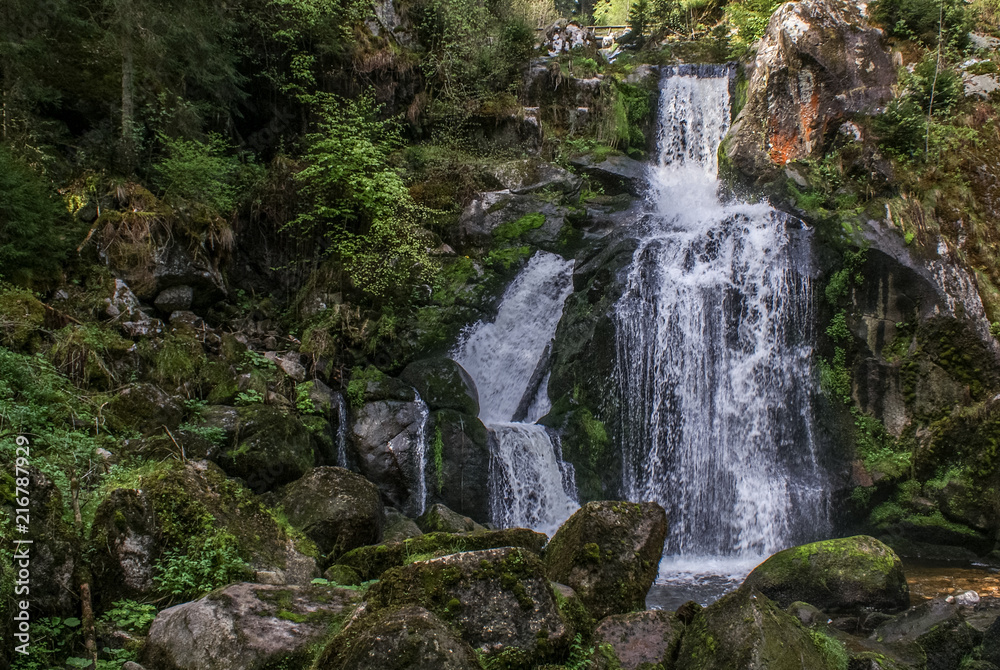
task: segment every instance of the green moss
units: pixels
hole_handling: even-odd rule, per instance
[[[529,213],[514,221],[502,224],[494,229],[492,234],[495,245],[505,245],[513,242],[519,239],[532,230],[540,228],[545,222],[546,218],[544,214],[540,213]]]
[[[820,630],[812,629],[807,631],[813,642],[826,662],[827,667],[831,670],[847,670],[850,660],[843,643]]]

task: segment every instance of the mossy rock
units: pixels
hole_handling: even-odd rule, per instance
[[[383,538],[383,542],[400,542],[404,540],[420,536],[423,532],[414,521],[394,508],[385,508],[385,528]]]
[[[442,532],[447,533],[460,533],[482,531],[486,529],[470,518],[457,513],[442,504],[434,504],[421,515],[416,521],[417,526],[426,533]]]
[[[277,497],[281,509],[293,526],[303,531],[316,545],[322,553],[336,556],[355,548],[381,542],[384,519],[384,509],[377,487],[359,475],[338,467],[323,466],[312,469],[301,478],[282,488]]]
[[[392,569],[383,574],[381,580],[367,592],[368,606],[373,612],[409,604],[421,606],[448,622],[464,641],[483,653],[485,663],[509,663],[511,668],[530,668],[540,663],[561,658],[567,652],[572,636],[571,628],[560,615],[554,594],[544,573],[544,565],[535,553],[522,548],[506,547],[495,549],[457,553]]]
[[[690,621],[684,631],[674,666],[676,670],[793,670],[845,670],[847,654],[836,640],[807,629],[793,616],[785,612],[773,601],[755,589],[741,589],[724,597],[703,610],[695,606],[689,609]]]
[[[183,418],[183,409],[178,401],[153,384],[137,383],[129,386],[116,393],[103,412],[109,428],[119,434],[136,431],[145,436],[164,431],[164,427],[170,430],[175,430]]]
[[[547,574],[551,580],[573,587],[594,617],[603,618],[612,614],[624,614],[643,607],[646,595],[655,578],[667,531],[666,515],[662,507],[653,502],[637,503],[613,501],[589,502],[570,517],[554,535],[545,552]]]
[[[432,412],[428,428],[428,437],[426,474],[427,504],[442,503],[460,514],[481,522],[487,521],[490,517],[488,493],[490,459],[489,434],[485,426],[477,416],[445,409]]]
[[[405,565],[416,557],[440,556],[463,551],[476,551],[504,547],[521,547],[539,555],[547,540],[546,535],[527,529],[515,528],[491,531],[485,530],[470,534],[431,533],[397,542],[388,542],[383,544],[358,548],[340,557],[338,563],[351,567],[365,580],[378,579],[385,572],[391,568]]]
[[[77,592],[75,573],[80,561],[79,545],[74,528],[65,520],[68,516],[69,501],[64,499],[55,482],[34,467],[29,467],[29,501],[31,538],[34,543],[30,547],[30,570],[32,575],[43,575],[44,579],[31,579],[29,603],[33,611],[49,616],[66,616],[76,611],[76,599],[73,594]]]
[[[362,584],[363,581],[356,571],[349,567],[340,564],[331,566],[324,572],[323,577],[333,584],[348,586],[356,586]]]
[[[360,598],[358,591],[327,586],[280,586],[240,583],[213,592],[203,598],[161,611],[153,622],[140,659],[145,667],[163,670],[269,670],[308,667],[331,628],[337,626],[354,611]]]
[[[157,562],[164,548],[150,495],[140,489],[120,488],[112,490],[97,508],[91,527],[92,546],[91,569],[95,594],[99,607],[123,599],[140,600],[157,590],[153,580]]]
[[[409,605],[378,612],[351,622],[349,626],[331,640],[313,666],[314,670],[480,670],[481,666],[473,649],[463,641],[437,616],[422,607]]]
[[[253,405],[239,409],[240,425],[238,444],[221,452],[214,460],[231,476],[243,479],[252,490],[259,493],[271,490],[300,478],[315,465],[317,459],[312,435],[306,426],[294,415],[268,405]]]
[[[613,655],[621,670],[637,670],[671,663],[679,647],[684,626],[675,614],[667,612],[651,610],[626,614],[612,615],[600,621],[594,633],[594,646],[607,647],[606,651]]]
[[[479,399],[474,380],[458,363],[449,358],[439,357],[416,361],[407,366],[400,375],[400,379],[414,387],[431,410],[450,409],[473,416],[479,415]]]
[[[786,608],[795,601],[807,602],[825,612],[853,614],[868,610],[891,612],[901,611],[909,606],[909,591],[900,559],[887,545],[870,536],[856,536],[847,538],[827,540],[792,548],[774,554],[751,572],[740,588],[745,591],[759,591]]]

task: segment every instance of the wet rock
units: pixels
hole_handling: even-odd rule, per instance
[[[984,635],[967,623],[958,604],[947,602],[943,599],[935,599],[919,605],[877,628],[871,636],[888,645],[915,641],[923,652],[928,670],[944,670],[958,667],[964,657],[983,640]]]
[[[382,540],[384,511],[377,487],[359,475],[338,467],[323,466],[312,469],[301,478],[284,487],[277,495],[278,502],[291,524],[305,533],[317,546],[322,553],[336,556],[360,546],[375,544]]]
[[[784,4],[772,15],[766,32],[758,47],[744,107],[723,143],[723,150],[728,161],[737,171],[754,180],[765,181],[777,177],[785,164],[822,152],[829,133],[856,114],[873,114],[892,97],[897,74],[883,33],[866,22],[863,5],[842,0],[802,0]]]
[[[452,533],[460,533],[480,531],[486,530],[470,518],[460,515],[442,504],[434,504],[416,520],[417,526],[425,533],[439,532]]]
[[[528,667],[558,657],[568,649],[572,630],[562,618],[541,561],[534,553],[521,548],[505,547],[496,549],[458,553],[391,569],[368,591],[368,604],[372,612],[409,604],[418,605],[448,620],[464,641],[481,652],[486,663],[502,652],[504,660],[513,665]]]
[[[599,645],[604,644],[611,646],[621,670],[637,670],[645,664],[665,663],[668,659],[672,659],[680,642],[683,626],[674,614],[661,611],[644,611],[635,613],[614,615],[605,618],[598,625],[594,633],[594,642]]]
[[[353,622],[326,647],[314,666],[318,670],[479,670],[481,666],[472,648],[455,635],[441,619],[422,607],[409,605],[364,616]]]
[[[473,416],[477,416],[479,412],[479,399],[474,380],[458,363],[449,358],[440,357],[416,361],[407,366],[400,375],[400,379],[414,387],[430,410],[449,409]]]
[[[653,502],[639,503],[605,501],[588,503],[574,514],[555,534],[546,549],[545,556],[546,568],[549,578],[574,589],[595,618],[630,612],[643,606],[645,597],[655,578],[667,531],[666,515],[662,507]]]
[[[388,542],[378,545],[358,548],[340,557],[337,562],[356,570],[363,580],[377,579],[390,568],[404,566],[410,557],[420,555],[444,555],[462,551],[475,551],[505,547],[521,547],[539,555],[547,540],[545,535],[528,529],[514,528],[491,531],[481,531],[469,534],[431,533],[400,541]]]
[[[909,591],[900,560],[888,545],[868,536],[856,536],[849,538],[822,541],[785,550],[773,555],[752,571],[740,588],[760,592],[774,600],[783,608],[796,601],[803,601],[829,613],[859,613],[865,610],[896,612],[909,607]]]
[[[541,248],[554,251],[558,249],[559,236],[567,217],[573,212],[567,207],[555,204],[549,200],[533,193],[519,195],[507,190],[483,193],[466,206],[459,218],[458,229],[458,242],[465,247],[485,248],[491,245],[496,235],[506,231],[501,227],[511,226],[527,215],[541,214],[544,218],[540,226],[524,230],[516,238]]]
[[[432,412],[428,429],[428,451],[426,472],[427,504],[441,503],[462,515],[484,522],[490,518],[489,497],[489,473],[490,461],[489,434],[481,420],[476,416],[445,409]]]
[[[584,156],[571,159],[571,164],[601,183],[609,194],[622,193],[627,193],[633,196],[639,196],[644,192],[648,181],[646,165],[636,160],[620,155],[612,155],[599,162],[588,156]]]
[[[424,403],[381,400],[367,403],[354,412],[347,438],[349,454],[363,476],[378,487],[385,502],[407,513],[414,514],[419,512],[423,502],[420,491],[424,465],[422,449],[426,448],[428,412]]]
[[[221,452],[215,460],[229,476],[242,478],[251,490],[261,493],[298,479],[316,464],[316,457],[312,435],[299,418],[292,414],[268,405],[252,405],[239,409],[240,424],[238,440],[235,446]]]
[[[198,600],[162,610],[153,622],[140,660],[145,666],[162,670],[262,670],[282,664],[286,667],[303,667],[311,661],[314,647],[326,637],[330,626],[353,611],[360,597],[356,591],[324,586],[298,587],[240,583],[212,593]]]
[[[796,618],[781,610],[772,600],[752,589],[741,589],[722,598],[703,610],[695,606],[682,638],[675,666],[676,670],[730,670],[737,668],[744,670],[770,670],[780,668],[808,668],[816,670],[835,670],[844,666],[823,652],[810,633]]]
[[[146,383],[135,383],[121,390],[113,397],[104,410],[108,425],[113,431],[120,432],[131,430],[138,430],[144,435],[162,432],[164,427],[170,430],[176,429],[183,417],[183,409],[179,402],[156,386]]]
[[[193,303],[194,291],[190,286],[182,285],[168,288],[160,292],[155,299],[154,303],[160,311],[168,314],[177,311],[184,311],[189,309]]]

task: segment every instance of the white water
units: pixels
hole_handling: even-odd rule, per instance
[[[336,436],[337,448],[337,465],[343,468],[348,468],[346,443],[348,423],[347,406],[344,397],[340,393],[336,394],[337,404],[337,417],[338,423]]]
[[[494,523],[503,527],[530,527],[550,534],[578,508],[572,486],[563,482],[567,467],[559,457],[556,446],[545,428],[532,423],[546,413],[549,403],[546,391],[547,375],[532,389],[532,380],[537,380],[536,371],[553,339],[565,302],[572,290],[572,262],[550,253],[538,251],[510,285],[502,298],[496,319],[492,322],[479,322],[463,337],[452,353],[452,357],[474,378],[480,398],[480,417],[491,431],[490,503]],[[527,407],[527,423],[512,422],[521,407]]]
[[[414,442],[413,471],[416,488],[412,503],[413,512],[411,516],[418,517],[424,513],[426,506],[427,491],[426,480],[426,464],[427,431],[430,414],[429,409],[418,393],[414,395],[419,408],[417,433]]]
[[[723,204],[718,197],[716,150],[727,129],[730,115],[728,75],[717,70],[713,76],[671,76],[661,82],[659,161],[650,172],[650,200],[656,217],[635,252],[623,297],[616,306],[616,383],[622,410],[623,489],[630,500],[655,500],[666,508],[670,524],[660,580],[691,579],[693,574],[745,575],[760,559],[791,544],[798,535],[822,532],[827,520],[823,480],[816,462],[809,392],[812,369],[812,284],[793,252],[784,217],[764,205]]]

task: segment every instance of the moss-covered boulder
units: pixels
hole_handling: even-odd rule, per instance
[[[423,531],[418,527],[414,520],[406,516],[394,508],[385,508],[385,527],[383,537],[383,541],[388,542],[397,542],[422,535]]]
[[[29,471],[30,488],[29,505],[33,544],[30,548],[30,570],[32,575],[45,577],[32,579],[29,599],[33,612],[56,616],[65,616],[76,611],[77,598],[73,595],[78,592],[75,576],[75,571],[79,564],[79,546],[74,529],[64,520],[68,515],[68,500],[64,500],[55,482],[33,466]]]
[[[417,526],[426,533],[440,532],[449,533],[460,533],[482,531],[486,529],[470,518],[457,513],[442,504],[433,504],[416,520]]]
[[[463,515],[485,523],[490,517],[488,493],[490,459],[489,434],[485,426],[477,416],[448,409],[432,411],[427,432],[428,443],[427,448],[426,485],[428,504],[441,503]]]
[[[594,633],[594,645],[601,648],[598,657],[598,664],[607,667],[611,666],[609,654],[613,655],[614,660],[622,670],[634,670],[651,665],[671,663],[680,643],[683,625],[675,614],[662,611],[650,611],[608,616],[599,623]]]
[[[864,610],[895,612],[909,607],[909,591],[900,559],[887,545],[869,536],[856,536],[803,545],[779,552],[754,569],[744,582],[740,589],[760,591],[786,608],[795,601],[806,602],[828,613],[858,613]]]
[[[550,579],[571,586],[596,618],[626,613],[643,607],[645,597],[655,578],[667,531],[667,521],[664,509],[654,502],[636,503],[614,501],[590,502],[576,512],[555,534],[545,551],[546,569]]]
[[[567,649],[572,637],[571,629],[560,615],[554,594],[544,573],[544,566],[535,553],[520,548],[506,547],[496,549],[458,553],[391,569],[368,591],[368,606],[374,611],[410,604],[421,606],[447,621],[466,643],[480,650],[488,663],[494,658],[512,668],[529,667],[561,656]]]
[[[163,431],[164,427],[170,430],[175,430],[183,418],[183,409],[178,401],[153,384],[143,383],[135,383],[116,393],[103,412],[109,428],[116,432],[138,431],[144,436]]]
[[[376,544],[382,540],[384,517],[383,505],[377,487],[359,475],[338,467],[323,466],[312,469],[301,478],[284,487],[278,494],[278,503],[292,525],[301,530],[313,541],[322,553],[336,556],[360,546]]]
[[[119,476],[111,486],[101,492],[89,543],[94,569],[94,591],[100,607],[110,603],[119,594],[151,595],[179,588],[181,593],[193,596],[230,581],[252,578],[273,583],[306,583],[318,574],[315,546],[306,538],[292,534],[254,494],[236,481],[228,479],[218,467],[208,461],[183,463],[171,460],[146,465]],[[172,565],[185,567],[188,580],[198,583],[187,591],[176,577],[178,571],[162,571]],[[142,564],[152,558],[153,585],[149,585],[149,567]],[[156,583],[156,577],[168,578],[162,586]],[[150,590],[143,593],[140,587],[148,585]]]
[[[276,407],[260,404],[241,408],[239,412],[240,420],[239,435],[236,445],[220,452],[214,459],[228,475],[243,479],[251,490],[258,493],[268,491],[300,478],[317,463],[313,436],[299,418]]]
[[[144,666],[161,670],[256,670],[308,667],[331,627],[348,616],[356,607],[360,595],[353,590],[324,586],[275,586],[240,582],[196,600],[160,611],[152,625],[140,659]]]
[[[91,530],[92,536],[101,538],[102,546],[96,547],[91,564],[92,575],[99,595],[100,602],[109,603],[122,599],[138,600],[155,591],[154,576],[157,562],[163,550],[155,511],[149,495],[140,489],[120,488],[112,490],[97,508]]]
[[[340,557],[337,562],[352,568],[365,580],[377,579],[390,568],[402,566],[415,560],[465,551],[476,551],[504,547],[521,547],[539,555],[547,540],[546,535],[527,529],[515,528],[491,531],[484,530],[473,533],[429,533],[401,541],[357,548]]]
[[[690,618],[683,635],[674,666],[676,670],[792,670],[843,670],[847,665],[847,655],[840,643],[820,632],[807,629],[793,616],[785,612],[774,602],[761,593],[752,589],[742,589],[724,597],[703,610],[692,603],[687,612]]]
[[[458,363],[449,358],[439,357],[416,361],[407,366],[400,375],[400,379],[414,387],[431,410],[449,409],[473,416],[477,416],[479,412],[479,399],[474,380]]]
[[[363,581],[356,571],[347,566],[337,564],[329,567],[323,574],[323,578],[334,584],[348,586],[354,586],[361,585]]]
[[[328,644],[314,666],[315,670],[480,670],[481,666],[473,649],[456,635],[438,616],[419,606],[409,605],[375,613],[355,620]]]

